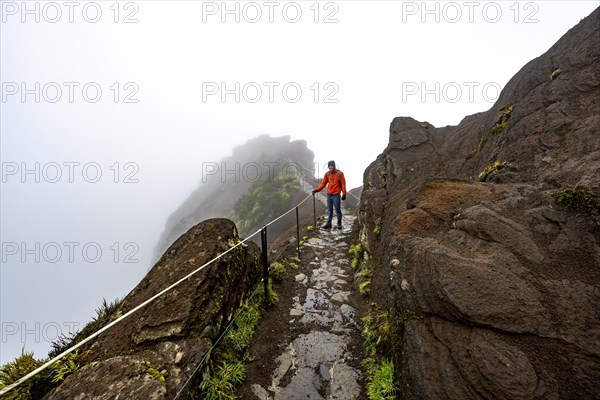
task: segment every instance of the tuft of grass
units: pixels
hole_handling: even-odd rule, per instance
[[[553,195],[557,203],[571,211],[582,213],[588,213],[594,210],[600,210],[600,203],[597,192],[588,187],[580,186],[576,186],[572,187],[566,187],[555,192]]]
[[[281,263],[277,262],[273,262],[270,266],[269,276],[272,277],[273,281],[277,282],[277,283],[281,282],[285,279],[286,275],[286,271],[285,266]]]
[[[246,370],[244,364],[240,361],[232,363],[224,362],[212,371],[209,376],[204,382],[202,386],[203,392],[203,399],[208,400],[233,400],[237,398],[234,392],[235,385],[243,381],[246,375]]]
[[[397,386],[394,381],[394,365],[392,361],[386,358],[381,356],[382,350],[388,345],[391,338],[391,326],[389,322],[389,314],[385,312],[380,314],[375,318],[369,315],[361,319],[364,343],[365,357],[361,363],[367,376],[367,393],[369,399],[373,400],[396,399]]]
[[[99,307],[95,310],[96,316],[77,333],[72,333],[68,335],[61,334],[56,341],[51,344],[52,349],[47,355],[52,358],[57,356],[87,337],[96,332],[108,324],[111,316],[117,309],[122,302],[122,299],[116,299],[109,303],[105,298]]]
[[[394,365],[392,361],[386,359],[372,369],[371,376],[367,385],[367,393],[370,400],[392,400],[396,399],[396,395],[395,395],[397,388],[394,382]]]

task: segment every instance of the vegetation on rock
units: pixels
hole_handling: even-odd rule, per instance
[[[497,134],[505,130],[508,124],[508,121],[510,118],[514,108],[514,104],[507,104],[500,109],[501,114],[500,114],[495,122],[494,126],[492,128],[492,133]]]
[[[555,192],[553,196],[560,205],[572,211],[582,213],[591,212],[591,211],[600,209],[600,203],[597,192],[591,188],[582,186],[576,186],[572,187],[566,187]]]
[[[282,214],[288,210],[291,204],[291,200],[296,192],[302,188],[296,177],[282,173],[273,179],[265,179],[253,185],[235,204],[229,215],[229,216],[236,224],[242,237],[252,233],[251,230],[258,225],[266,223]]]

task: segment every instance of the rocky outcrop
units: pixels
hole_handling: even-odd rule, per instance
[[[190,195],[168,218],[163,231],[154,251],[154,258],[157,259],[174,240],[200,221],[211,218],[226,217],[238,200],[256,183],[262,180],[271,180],[279,174],[309,176],[314,175],[314,154],[307,146],[306,141],[299,140],[291,141],[289,136],[273,137],[266,135],[261,135],[241,145],[234,147],[231,156],[218,160],[213,160],[203,163],[203,171],[198,171],[203,174],[199,186]]]
[[[389,311],[396,329],[392,345],[402,399],[600,399],[600,218],[597,204],[583,213],[572,212],[558,204],[553,194],[566,187],[581,186],[597,193],[600,187],[600,112],[600,8],[563,36],[548,52],[527,64],[507,84],[495,105],[487,112],[466,117],[458,126],[439,128],[404,116],[391,122],[389,146],[365,172],[359,217],[360,239],[366,252],[362,267],[373,269],[372,297],[384,309]]]
[[[144,307],[103,333],[86,351],[85,364],[45,397],[45,399],[171,399],[193,373],[201,360],[228,324],[234,312],[246,295],[260,280],[259,248],[253,243],[241,245]],[[121,303],[111,318],[115,319],[194,271],[237,243],[239,239],[235,225],[227,219],[211,219],[198,224],[173,243],[159,261]]]

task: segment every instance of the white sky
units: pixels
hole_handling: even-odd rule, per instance
[[[76,2],[1,1],[0,59],[2,90],[0,117],[2,165],[0,307],[1,332],[0,363],[5,363],[19,355],[22,347],[43,358],[58,330],[66,333],[71,325],[81,329],[105,297],[109,301],[128,293],[150,268],[150,257],[168,216],[201,181],[203,163],[219,162],[234,147],[262,133],[306,140],[320,167],[333,158],[346,175],[349,187],[361,186],[363,171],[387,145],[389,124],[395,116],[409,116],[441,126],[458,124],[464,116],[489,109],[501,88],[527,62],[540,55],[600,4],[596,1],[501,1],[445,2],[369,1],[227,2],[227,9],[240,12],[222,15],[223,3],[194,1]],[[239,104],[234,95],[210,94],[223,83],[232,91],[239,83]],[[23,167],[32,171],[39,162],[39,183],[34,173],[23,174]],[[103,254],[97,262],[92,262],[99,247]],[[138,262],[124,263],[127,254]],[[256,87],[263,91],[258,100]]]

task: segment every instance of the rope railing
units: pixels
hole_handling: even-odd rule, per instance
[[[183,385],[181,386],[173,400],[177,400],[182,393],[193,378],[208,359],[213,350],[215,349],[228,332],[241,313],[243,308],[240,307],[237,311],[235,315],[222,333],[217,339],[213,345],[204,354],[199,363]],[[260,288],[260,284],[264,279],[263,277],[251,295],[246,301],[246,305],[251,301],[258,292]]]
[[[0,396],[10,391],[44,370],[65,356],[101,334],[124,319],[174,288],[189,278],[202,270],[212,263],[244,243],[252,237],[260,232],[260,229],[254,233],[206,263],[160,292],[156,294],[121,316],[110,323],[89,336],[42,365],[21,378],[15,382],[7,386],[0,390]]]
[[[198,268],[161,291],[129,311],[95,332],[61,353],[11,384],[6,386],[0,390],[0,396],[1,396],[16,388],[41,372],[67,355],[90,341],[122,321],[129,316],[152,302],[202,270],[228,253],[249,240],[257,234],[261,232],[262,242],[262,253],[263,277],[261,281],[265,286],[265,296],[269,297],[268,288],[268,274],[267,233],[267,227],[271,225],[295,210],[298,227],[298,234],[297,238],[298,244],[298,255],[300,258],[300,247],[298,207],[308,200],[311,197],[313,197],[313,209],[315,200],[314,196],[312,193],[297,204],[297,205],[268,223],[264,225],[262,229],[258,230],[230,248],[212,259]]]

